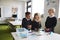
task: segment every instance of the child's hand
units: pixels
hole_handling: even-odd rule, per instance
[[[48,32],[50,31],[50,28],[45,28],[45,31]]]
[[[28,28],[31,29],[32,27],[32,25],[28,25]]]

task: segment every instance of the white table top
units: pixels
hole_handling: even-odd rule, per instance
[[[9,21],[9,23],[11,23],[13,25],[21,25],[22,23],[22,21]]]
[[[11,34],[12,34],[13,37],[15,40],[60,40],[60,34],[54,33],[50,35],[41,35],[41,36],[36,36],[36,37],[34,36],[34,37],[30,36],[26,38],[21,38],[16,34],[16,32],[12,32]],[[35,38],[34,38],[35,37]]]

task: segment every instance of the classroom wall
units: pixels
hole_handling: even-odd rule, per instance
[[[59,7],[58,5],[59,8],[58,9],[58,13],[57,16],[58,14],[57,25],[55,29],[55,32],[60,33],[60,19],[59,21],[60,15],[59,16],[60,12],[60,0],[58,0],[59,5],[58,3]]]
[[[0,6],[2,9],[2,14],[1,12],[2,17],[1,15],[0,20],[1,21],[6,18],[11,17],[13,13],[12,12],[12,8],[17,7],[18,9],[17,13],[18,17],[18,19],[22,19],[23,18],[25,14],[24,15],[25,11],[25,2],[23,1],[19,1],[7,0],[0,0]]]

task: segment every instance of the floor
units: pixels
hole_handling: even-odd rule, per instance
[[[9,30],[9,29],[8,25],[0,25],[0,40],[13,40],[13,39]]]

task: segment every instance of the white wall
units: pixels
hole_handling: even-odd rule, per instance
[[[58,20],[57,18],[58,22],[57,20],[57,25],[55,29],[56,32],[59,33],[60,33],[60,19],[59,21],[60,15],[60,0],[58,0],[59,5],[58,3],[59,7],[58,5],[59,8],[58,9],[58,15],[57,13],[58,16]]]
[[[59,1],[59,11],[58,18],[60,18],[60,0]]]
[[[32,18],[34,15],[34,13],[39,13],[40,15],[44,14],[44,0],[32,0]]]
[[[11,1],[13,0],[9,1],[11,0],[3,1],[5,0],[0,0],[0,6],[2,9],[2,17],[0,18],[11,17],[12,15],[12,9],[13,7],[17,7],[18,9],[18,13],[17,11],[18,17],[18,19],[22,19],[24,17],[25,9],[25,2],[23,1],[19,2],[21,1]]]

